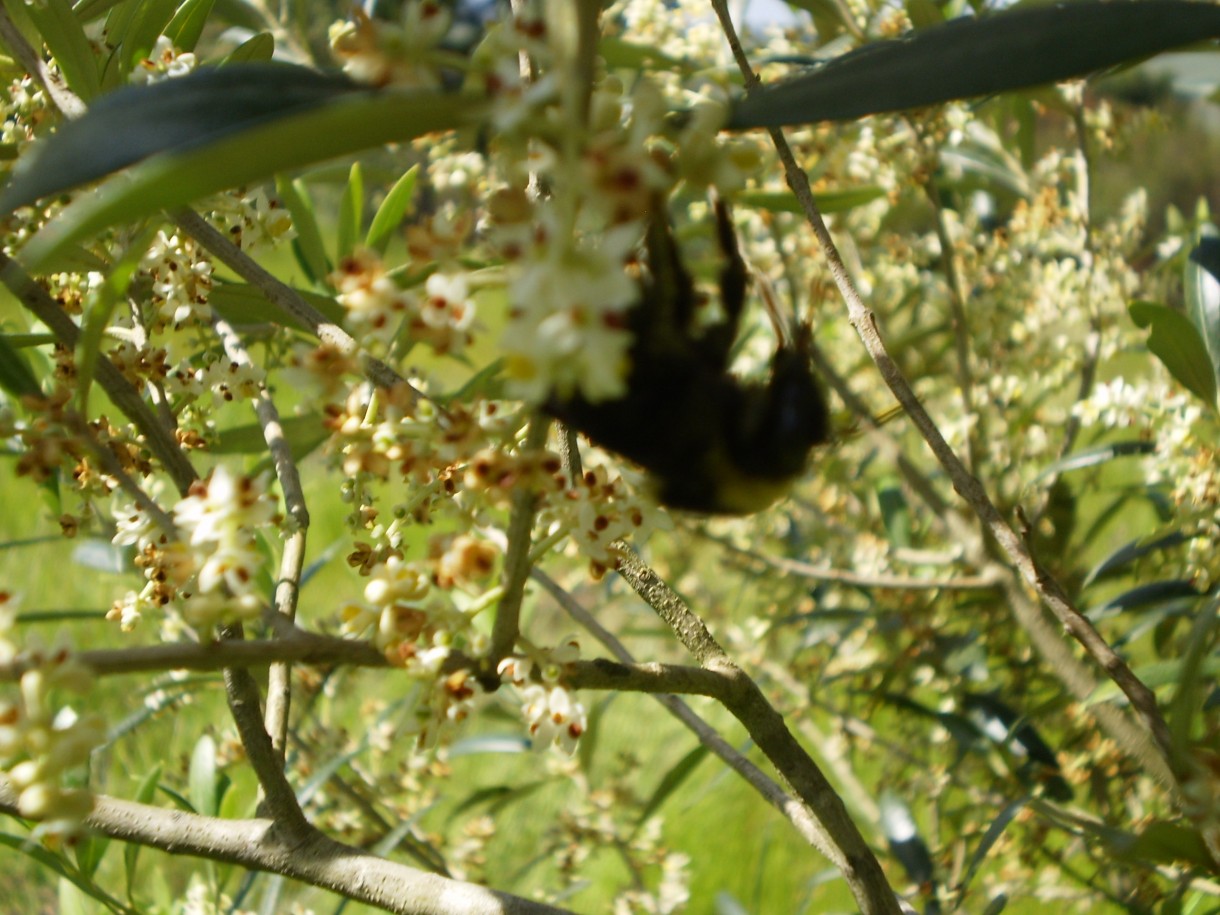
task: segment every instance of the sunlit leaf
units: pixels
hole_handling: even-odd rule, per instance
[[[877,113],[897,111],[1074,78],[1186,44],[1220,36],[1220,7],[1208,3],[1167,0],[1152,2],[1107,2],[1103,0],[1081,0],[1068,4],[1026,6],[978,18],[964,18],[917,31],[901,39],[871,43],[809,72],[753,91],[734,106],[729,129],[773,127],[829,120],[849,120]]]
[[[278,196],[291,215],[296,235],[292,240],[293,251],[300,265],[310,280],[316,284],[323,283],[331,271],[331,264],[326,252],[316,211],[307,187],[301,179],[292,180],[280,175],[275,182]]]
[[[1214,226],[1205,226],[1195,248],[1191,252],[1184,266],[1183,283],[1187,312],[1199,332],[1208,352],[1213,371],[1220,380],[1220,238],[1215,235],[1217,231]]]
[[[885,196],[885,189],[871,185],[821,192],[813,195],[820,211],[825,214],[844,212],[871,202]],[[803,213],[800,204],[792,193],[784,191],[745,190],[735,195],[733,201],[755,208],[776,212]]]
[[[330,433],[324,425],[322,417],[317,415],[282,417],[280,423],[285,438],[294,457],[299,460],[311,452],[330,437]],[[217,454],[263,454],[268,450],[263,428],[256,423],[220,431],[216,444],[210,449]]]
[[[212,737],[205,734],[196,743],[190,760],[189,777],[190,802],[196,813],[207,816],[216,816],[219,806],[216,760],[216,746]]]
[[[259,32],[248,39],[232,51],[223,59],[222,64],[226,67],[237,64],[269,63],[273,58],[275,47],[274,36],[268,32]]]
[[[364,195],[364,186],[363,175],[360,163],[356,162],[351,167],[348,180],[341,198],[337,219],[336,260],[340,261],[351,254],[362,234]]]
[[[1207,348],[1199,332],[1189,318],[1174,309],[1156,303],[1140,301],[1129,304],[1128,311],[1137,326],[1151,331],[1148,340],[1149,349],[1157,356],[1177,381],[1194,394],[1212,410],[1216,410],[1217,376],[1213,369]]]
[[[182,51],[194,51],[209,17],[215,0],[184,0],[165,29],[166,36],[170,38],[176,48]]]
[[[401,223],[411,203],[420,167],[416,164],[403,174],[390,190],[373,217],[365,242],[366,247],[379,253],[384,253],[393,234]]]

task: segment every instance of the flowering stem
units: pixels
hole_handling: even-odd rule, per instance
[[[507,543],[503,581],[504,593],[496,613],[489,656],[492,669],[504,658],[512,653],[519,631],[520,612],[530,565],[530,535],[533,525],[538,495],[528,486],[522,486],[513,491],[509,523],[506,533]],[[523,449],[527,451],[536,451],[544,445],[551,421],[536,413],[530,422]]]

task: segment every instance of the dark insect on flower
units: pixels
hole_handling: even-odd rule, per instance
[[[660,501],[674,508],[709,514],[747,514],[764,508],[783,495],[806,467],[811,449],[829,439],[829,421],[825,398],[813,374],[808,352],[809,328],[802,325],[775,351],[767,379],[741,379],[730,372],[729,363],[746,298],[747,276],[727,207],[716,204],[717,236],[726,261],[719,280],[725,319],[704,329],[694,326],[697,301],[693,280],[681,261],[668,219],[661,214],[652,220],[647,239],[648,269],[640,281],[640,300],[626,314],[633,341],[625,395],[616,399],[592,403],[580,396],[553,398],[544,406],[550,414],[599,445],[639,464],[652,478]]]

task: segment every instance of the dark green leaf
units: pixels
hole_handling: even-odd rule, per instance
[[[1164,581],[1146,583],[1127,590],[1109,600],[1102,606],[1088,613],[1089,618],[1095,620],[1123,612],[1160,607],[1168,603],[1186,600],[1193,603],[1201,595],[1196,586],[1189,580],[1173,579]]]
[[[365,242],[366,247],[379,253],[384,254],[392,235],[401,223],[410,205],[419,172],[419,166],[415,165],[401,176],[391,189],[373,217]]]
[[[1084,587],[1108,575],[1123,569],[1132,563],[1154,552],[1178,546],[1186,542],[1188,538],[1180,532],[1174,532],[1167,535],[1150,539],[1139,539],[1128,542],[1107,556],[1090,571],[1083,584]]]
[[[1173,309],[1156,303],[1139,301],[1131,303],[1128,308],[1133,321],[1141,328],[1150,328],[1148,347],[1161,361],[1177,381],[1194,394],[1212,410],[1216,410],[1217,376],[1213,369],[1206,345],[1195,326],[1185,315]]]
[[[1152,2],[1109,2],[1105,0],[1081,0],[1068,4],[1022,7],[974,19],[962,19],[920,30],[905,38],[866,45],[811,72],[755,90],[735,105],[729,129],[783,126],[829,120],[851,120],[871,114],[901,110],[1065,80],[1220,35],[1220,7],[1209,3],[1163,0]]]
[[[66,880],[91,897],[100,901],[112,910],[119,910],[121,907],[118,901],[109,896],[99,887],[83,875],[62,856],[49,851],[27,837],[0,833],[0,847],[7,847],[30,858],[42,868]]]
[[[989,826],[969,862],[958,887],[959,891],[964,891],[976,873],[991,849],[1003,833],[1007,826],[1024,807],[1028,802],[1029,798],[1023,797],[1007,805],[996,817]]]
[[[150,85],[124,87],[101,97],[82,118],[63,125],[56,134],[40,142],[17,168],[12,181],[0,196],[0,210],[5,212],[99,178],[158,153],[179,153],[213,144],[226,137],[359,91],[346,79],[300,67],[277,64],[250,65],[201,70],[186,76]]]
[[[877,495],[879,507],[889,540],[892,546],[900,548],[910,546],[911,540],[911,514],[902,489],[896,485],[884,485],[878,489]]]
[[[38,381],[24,358],[12,345],[7,335],[0,334],[0,388],[16,398],[28,395],[35,395],[40,393]]]
[[[1135,838],[1125,834],[1121,840],[1108,842],[1110,849],[1117,858],[1146,866],[1150,862],[1166,864],[1187,863],[1200,868],[1209,869],[1214,867],[1214,862],[1208,852],[1206,842],[1195,828],[1184,824],[1165,821],[1155,821],[1147,825]]]
[[[110,180],[92,194],[78,198],[36,235],[23,251],[28,269],[54,257],[62,248],[116,223],[129,222],[166,208],[171,209],[222,190],[259,181],[275,173],[395,141],[410,139],[430,132],[453,128],[479,118],[483,104],[446,93],[423,91],[385,93],[347,92],[278,120],[257,123],[235,135],[227,130],[217,143],[190,143],[185,151],[156,156],[132,169],[122,180]]]

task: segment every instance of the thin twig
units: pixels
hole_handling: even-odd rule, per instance
[[[652,606],[701,665],[723,678],[722,692],[716,697],[744,725],[751,737],[800,800],[810,808],[818,822],[820,834],[814,844],[843,875],[864,915],[879,913],[894,915],[902,911],[877,859],[850,818],[841,799],[809,755],[789,731],[781,715],[770,704],[755,682],[732,662],[701,621],[671,589],[621,540],[612,545],[618,557],[617,571],[646,603]]]
[[[788,820],[807,843],[815,847],[822,841],[822,831],[809,808],[787,792],[694,712],[686,702],[667,691],[653,693],[653,697],[694,734],[698,740],[735,772]],[[624,665],[635,665],[634,658],[622,643],[562,587],[538,568],[531,573],[574,620],[590,632]],[[618,689],[620,684],[612,681],[610,688]]]
[[[354,338],[311,305],[295,290],[275,277],[193,210],[182,209],[174,212],[171,216],[179,226],[215,257],[252,285],[296,323],[309,331],[321,341],[345,355],[358,357],[367,378],[379,387],[390,388],[404,384],[416,400],[424,395],[410,385],[391,367],[366,353]]]
[[[205,643],[179,642],[115,649],[97,649],[77,652],[72,656],[98,676],[124,675],[172,670],[214,671],[230,666],[255,667],[280,662],[291,662],[311,665],[377,667],[389,667],[386,657],[369,642],[321,635],[296,630],[291,636],[259,641],[222,640]],[[20,654],[11,661],[0,665],[0,682],[17,680],[32,667]]]
[[[180,494],[185,495],[198,476],[170,429],[161,423],[146,402],[109,359],[103,356],[96,361],[95,379],[112,401],[143,434],[145,444],[166,469]],[[57,339],[70,350],[75,350],[80,336],[80,329],[46,291],[28,275],[17,262],[0,251],[0,279],[15,297],[54,333]]]
[[[507,544],[503,575],[503,593],[497,606],[491,641],[489,656],[495,664],[512,653],[519,634],[520,612],[530,565],[530,540],[537,502],[537,493],[527,486],[520,486],[512,493],[509,523],[506,533]],[[545,442],[550,420],[538,413],[531,418],[523,449],[527,453],[540,449]]]
[[[827,259],[829,270],[848,308],[849,319],[883,379],[910,418],[953,483],[955,491],[970,505],[1020,575],[1037,591],[1048,608],[1110,678],[1119,686],[1143,721],[1157,747],[1167,761],[1173,758],[1172,738],[1153,693],[1074,606],[1059,582],[1037,563],[1022,540],[995,507],[982,484],[974,477],[949,445],[885,347],[874,313],[866,306],[843,261],[816,204],[808,180],[779,129],[768,130],[785,170],[785,175]],[[729,16],[725,0],[711,0],[750,91],[759,83],[742,49]]]

